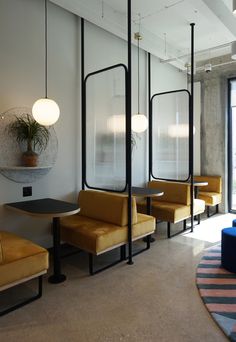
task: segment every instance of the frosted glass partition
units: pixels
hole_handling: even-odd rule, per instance
[[[123,191],[126,185],[126,166],[125,137],[126,139],[125,126],[126,122],[125,115],[126,110],[125,101],[126,68],[120,65],[109,69],[103,70],[99,72],[90,74],[86,80],[86,182],[89,187]]]
[[[182,90],[177,92],[171,92],[154,95],[152,101],[152,173],[153,177],[174,180],[186,180],[189,176],[189,95],[188,91]]]

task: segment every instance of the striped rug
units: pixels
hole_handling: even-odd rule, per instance
[[[231,341],[236,341],[236,274],[228,272],[228,271],[221,267],[221,250],[220,246],[216,246],[207,250],[198,266],[196,277],[196,283],[203,301],[213,318]]]

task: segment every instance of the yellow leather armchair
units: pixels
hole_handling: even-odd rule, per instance
[[[208,184],[207,186],[199,187],[198,198],[205,201],[205,202],[207,209],[207,216],[209,217],[213,215],[219,211],[219,205],[222,201],[222,180],[221,176],[207,176],[201,175],[203,176],[194,176],[194,180],[197,181],[203,182],[207,182]],[[210,215],[210,207],[214,207],[215,205],[216,209],[214,213]]]
[[[98,272],[93,270],[93,255],[99,255],[121,246],[121,261],[124,257],[124,247],[128,242],[128,227],[127,203],[128,197],[126,195],[89,190],[79,192],[79,202],[80,212],[74,215],[62,218],[60,222],[61,230],[61,238],[66,242],[88,252],[90,260],[89,266],[90,274],[94,274]],[[154,217],[137,213],[136,202],[135,198],[132,198],[132,239],[133,241],[152,234],[155,229],[155,221]]]
[[[45,249],[33,243],[14,234],[4,231],[0,231],[0,291],[3,291],[9,288],[37,277],[38,279],[38,292],[35,296],[1,311],[0,316],[8,313],[41,297],[42,293],[42,275],[47,272],[48,266],[48,251]]]

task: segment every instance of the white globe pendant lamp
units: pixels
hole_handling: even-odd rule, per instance
[[[58,119],[60,115],[60,110],[58,104],[53,100],[48,98],[47,95],[47,71],[48,67],[47,54],[47,0],[45,0],[45,98],[41,98],[36,101],[33,105],[32,109],[32,113],[35,120],[40,124],[45,126],[49,126],[55,124]]]
[[[137,133],[141,133],[145,131],[148,127],[148,122],[147,117],[143,114],[142,114],[139,113],[132,116],[132,131],[136,132]]]
[[[148,121],[147,117],[143,114],[140,113],[140,81],[139,62],[140,48],[139,43],[142,38],[140,32],[136,32],[134,36],[134,37],[138,42],[138,113],[132,116],[132,124],[131,122],[132,131],[136,133],[141,133],[145,131],[148,127]]]
[[[32,108],[32,113],[35,120],[42,125],[49,126],[55,124],[58,119],[60,114],[60,110],[58,105],[54,100],[47,98],[42,98],[37,100],[34,104]]]

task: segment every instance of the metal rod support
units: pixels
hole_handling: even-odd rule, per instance
[[[194,179],[194,136],[193,132],[194,124],[194,28],[195,24],[191,22],[190,27],[191,25],[191,86],[190,107],[190,117],[189,122],[190,132],[189,137],[190,141],[189,152],[190,173],[191,187],[191,232],[193,232],[194,220],[194,187],[193,183]]]
[[[127,25],[127,29],[128,35],[127,39],[128,43],[128,66],[127,85],[126,108],[126,174],[128,190],[128,209],[127,207],[128,213],[128,264],[133,264],[132,257],[132,161],[131,154],[132,156],[131,141],[131,126],[132,104],[132,50],[131,16],[131,0],[127,0],[127,18],[128,16]]]
[[[86,120],[85,109],[86,103],[85,92],[84,71],[84,20],[85,19],[81,18],[81,104],[82,120],[81,124],[82,128],[81,137],[82,135],[82,143],[81,141],[82,147],[82,187],[83,191],[85,189],[86,171]]]

